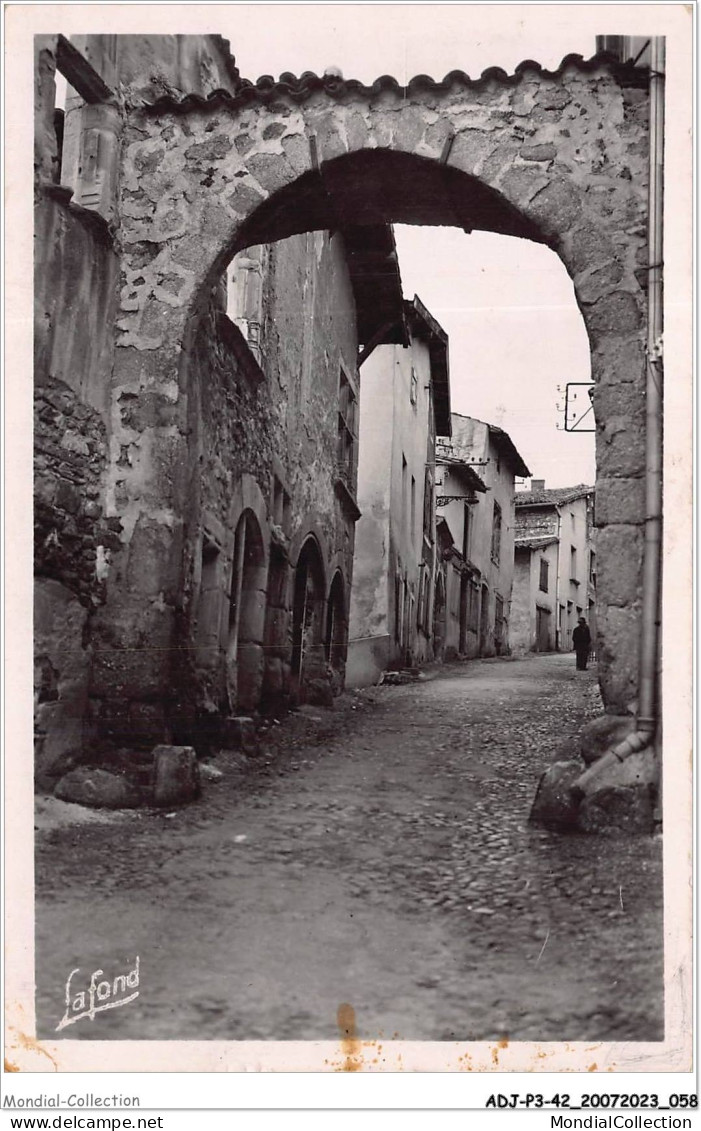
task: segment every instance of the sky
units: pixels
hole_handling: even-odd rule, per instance
[[[452,228],[400,227],[395,228],[404,293],[408,299],[418,294],[449,335],[452,409],[504,427],[534,476],[554,487],[594,481],[594,436],[590,433],[572,433],[562,430],[564,391],[567,381],[589,381],[590,371],[588,341],[568,274],[554,251],[528,241],[482,232],[467,234]],[[369,82],[387,72],[403,82],[419,72],[441,78],[452,69],[462,69],[474,78],[490,65],[509,71],[528,57],[553,70],[567,53],[591,56],[595,51],[595,36],[573,28],[572,9],[548,7],[548,30],[530,28],[523,6],[498,5],[486,19],[483,5],[395,5],[294,5],[295,19],[284,18],[281,7],[263,5],[238,7],[235,22],[221,21],[221,31],[230,41],[241,75],[253,79],[263,74],[322,72],[330,65],[341,69],[345,77]]]

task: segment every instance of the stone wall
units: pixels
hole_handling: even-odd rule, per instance
[[[352,572],[353,524],[335,491],[338,388],[341,363],[353,374],[357,346],[354,307],[342,239],[321,232],[312,237],[296,237],[264,249],[260,364],[235,323],[225,314],[226,298],[216,287],[194,333],[188,356],[187,461],[174,503],[182,522],[182,556],[171,594],[173,617],[169,689],[142,696],[138,683],[122,684],[122,708],[116,703],[109,724],[116,738],[114,712],[120,713],[123,733],[134,732],[135,711],[153,724],[136,738],[155,742],[159,729],[169,729],[175,740],[202,748],[225,741],[226,717],[262,709],[278,709],[305,690],[291,686],[292,592],[296,558],[307,536],[313,535],[323,555],[326,603],[332,579],[340,569],[347,592]],[[232,656],[231,635],[237,528],[247,523],[246,571],[256,571],[255,587],[243,589],[245,624],[235,660]],[[122,401],[122,422],[139,434],[166,405],[153,403],[150,416],[142,417],[130,397]],[[134,575],[149,576],[152,541],[145,536],[132,558]],[[326,659],[322,648],[315,677],[325,677]]]
[[[456,71],[440,84],[420,77],[404,88],[388,78],[370,87],[331,78],[240,85],[232,73],[223,94],[204,100],[177,85],[196,81],[195,94],[209,94],[220,81],[199,46],[150,37],[147,56],[174,60],[164,82],[150,88],[152,66],[139,63],[120,88],[120,143],[113,220],[119,231],[118,309],[112,313],[107,282],[103,323],[88,322],[89,377],[77,388],[69,366],[50,371],[103,419],[109,438],[100,504],[119,535],[119,548],[106,548],[99,601],[90,621],[95,651],[91,689],[95,719],[112,741],[135,735],[144,743],[161,740],[173,713],[173,667],[177,641],[188,638],[187,577],[199,576],[197,541],[205,510],[197,462],[207,437],[191,435],[194,407],[191,371],[195,342],[215,284],[233,253],[245,247],[346,224],[404,222],[480,228],[545,242],[558,252],[570,273],[591,343],[597,426],[597,523],[599,527],[599,625],[602,691],[609,711],[629,710],[636,692],[643,482],[643,451],[631,423],[642,418],[644,374],[648,90],[643,75],[602,60],[569,60],[553,75],[527,63],[512,77],[493,69],[476,82]],[[300,502],[300,518],[287,549],[292,567],[313,525],[329,569],[342,569],[352,556],[352,499],[326,490],[332,450],[313,428],[295,439],[287,488]],[[50,182],[57,166],[49,101],[53,80],[50,55],[39,54],[36,164],[40,178]],[[314,357],[313,414],[328,425],[338,358],[319,345]],[[337,341],[352,336],[320,288],[318,314]],[[264,347],[285,360],[284,310],[274,317],[280,340]],[[71,323],[67,302],[53,313],[54,331]],[[226,472],[210,502],[218,515],[226,489]],[[42,228],[42,256],[52,259],[51,226]],[[64,258],[60,277],[70,281],[81,261]],[[259,419],[257,406],[242,397],[239,408]],[[290,277],[290,310],[303,303]],[[302,381],[306,369],[292,355],[287,359]],[[271,485],[256,487],[265,500]]]
[[[88,708],[91,661],[91,625],[94,614],[104,602],[111,555],[121,548],[121,519],[108,506],[106,487],[109,452],[109,378],[113,358],[118,260],[104,222],[70,202],[70,195],[44,179],[40,161],[36,189],[35,327],[34,346],[34,546],[35,590],[34,625],[35,684],[35,726],[38,780],[51,780],[81,756],[93,732]]]

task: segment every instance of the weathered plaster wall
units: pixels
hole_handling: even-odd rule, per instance
[[[374,350],[361,368],[358,480],[358,503],[362,516],[357,523],[350,608],[348,665],[346,674],[349,686],[362,686],[375,682],[389,661],[393,630],[389,604],[392,583],[389,571],[390,494],[392,469],[392,446],[388,439],[392,433],[394,410],[393,347],[384,346]]]
[[[284,404],[284,448],[278,453],[283,462],[293,502],[290,537],[307,536],[311,515],[321,531],[322,549],[329,564],[341,565],[346,579],[351,575],[354,524],[348,520],[332,487],[336,478],[336,446],[340,372],[342,368],[358,391],[356,360],[358,348],[354,301],[342,237],[318,231],[282,242],[273,249],[267,292],[262,351],[268,380],[278,382]]]
[[[453,414],[453,432],[451,447],[455,456],[484,465],[474,467],[488,488],[487,495],[480,495],[478,503],[472,510],[472,527],[470,537],[471,559],[481,572],[483,582],[489,587],[488,614],[480,613],[486,619],[487,633],[481,634],[480,655],[494,655],[497,649],[495,638],[495,603],[497,595],[503,602],[503,613],[505,621],[502,651],[508,650],[508,627],[513,579],[515,522],[514,493],[514,472],[507,458],[499,452],[487,424],[469,417]],[[492,558],[492,533],[495,503],[501,507],[501,535],[498,562]],[[486,599],[482,591],[482,609]]]
[[[427,455],[432,442],[431,362],[428,346],[417,336],[413,336],[409,346],[383,345],[376,348],[362,368],[360,447],[358,500],[362,515],[357,527],[351,614],[352,685],[373,682],[388,663],[422,663],[430,657],[431,581],[426,595],[428,634],[417,622],[423,569],[431,579],[433,568],[433,519],[427,545],[424,538],[424,496]],[[397,582],[401,585],[400,618],[403,622],[402,639],[397,637]],[[412,516],[412,477],[414,482],[413,521]]]
[[[420,583],[424,560],[423,515],[424,485],[429,427],[431,366],[428,346],[417,336],[412,336],[409,348],[398,346],[381,347],[386,356],[387,380],[392,382],[394,392],[393,407],[389,559],[389,621],[393,638],[390,650],[390,661],[419,663],[428,658],[428,639],[417,623]],[[396,602],[395,578],[401,578],[404,593],[402,617],[404,623],[402,643],[394,637]],[[411,400],[412,368],[415,373],[415,404]],[[414,498],[412,506],[412,478],[414,483]]]
[[[528,651],[537,649],[537,607],[550,612],[548,648],[555,649],[556,603],[555,592],[558,555],[557,544],[553,544],[533,550],[528,548],[516,548],[514,578],[512,595],[510,629],[510,642],[513,651]],[[540,560],[548,561],[548,592],[540,590]]]
[[[580,616],[588,616],[588,575],[589,553],[587,510],[588,504],[586,498],[581,498],[561,506],[559,571],[558,594],[559,604],[565,606],[565,618],[562,625],[560,645],[561,650],[570,650],[572,646],[572,633]],[[573,572],[571,565],[571,550],[573,546],[575,550],[575,567]]]
[[[468,601],[472,600],[472,617],[468,603],[465,639],[461,641],[461,584],[460,573],[455,563],[450,563],[446,570],[446,587],[447,605],[445,647],[446,657],[461,655],[472,659],[479,654],[479,623],[481,595],[478,587],[474,597],[470,598],[472,582],[468,580]],[[481,507],[486,507],[484,496],[479,493],[477,503],[470,506],[467,552],[468,559],[481,570],[485,563],[485,545],[474,518]],[[457,551],[461,553],[464,545],[465,505],[461,498],[456,498],[441,507],[438,513],[446,519]],[[439,496],[451,495],[464,496],[469,492],[464,473],[456,466],[440,465],[438,473],[441,484],[437,492]],[[486,554],[490,551],[487,545]]]
[[[535,621],[532,569],[536,568],[533,563],[537,563],[538,557],[529,549],[521,549],[517,547],[515,551],[514,570],[514,581],[512,595],[510,627],[510,641],[512,649],[515,653],[532,650],[535,646],[534,619]]]

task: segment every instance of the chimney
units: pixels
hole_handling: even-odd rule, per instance
[[[531,478],[531,491],[537,492],[541,492],[545,490],[545,479],[537,479]]]

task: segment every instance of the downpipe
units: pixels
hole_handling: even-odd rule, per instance
[[[657,673],[658,665],[661,592],[662,494],[662,350],[663,308],[662,304],[664,80],[665,38],[653,37],[651,41],[650,82],[650,162],[648,196],[648,316],[646,386],[645,538],[643,563],[641,637],[639,668],[639,701],[635,731],[609,750],[579,777],[570,788],[573,799],[578,804],[586,794],[593,792],[596,782],[611,768],[652,744],[658,725]]]

